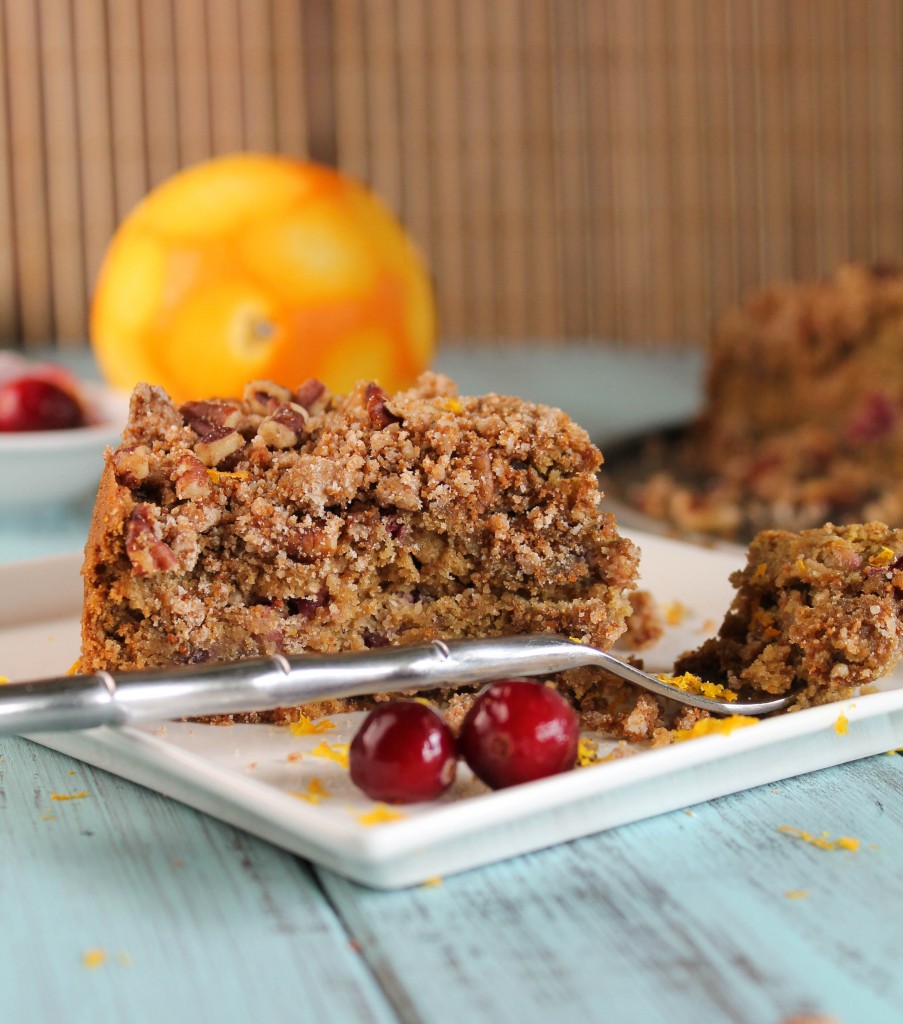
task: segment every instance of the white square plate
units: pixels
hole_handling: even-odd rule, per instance
[[[334,715],[330,731],[297,737],[288,729],[256,724],[221,727],[169,722],[139,728],[101,729],[32,737],[41,743],[163,793],[363,883],[380,888],[397,888],[492,862],[762,784],[903,746],[903,671],[882,679],[877,692],[836,704],[785,715],[724,735],[715,735],[656,749],[643,749],[563,775],[496,792],[489,792],[462,767],[452,792],[438,802],[401,808],[397,820],[380,820],[380,810],[352,786],[345,768],[321,754],[350,741],[361,715]],[[0,670],[15,681],[65,672],[78,655],[79,556],[67,556],[0,567]],[[663,640],[644,655],[648,668],[669,670],[676,654],[697,644],[719,624],[733,595],[727,577],[744,559],[740,549],[706,549],[632,531],[643,552],[641,584],[672,614]]]

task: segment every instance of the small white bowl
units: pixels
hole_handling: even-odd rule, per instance
[[[89,498],[96,490],[104,467],[103,454],[106,447],[117,445],[128,416],[129,396],[94,384],[81,382],[78,389],[98,422],[74,429],[0,433],[0,509],[23,509],[72,502]]]

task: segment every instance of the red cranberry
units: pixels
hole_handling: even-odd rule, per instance
[[[441,796],[455,779],[457,756],[454,738],[444,720],[432,709],[418,702],[395,701],[378,706],[370,712],[351,743],[349,754],[351,780],[371,798],[389,803],[410,803],[431,800]]]
[[[464,720],[459,737],[459,750],[476,775],[495,790],[570,770],[575,764],[579,738],[579,721],[576,712],[557,691],[540,683],[528,680],[507,680],[491,684],[475,701]]]
[[[68,392],[49,381],[39,378],[21,377],[0,385],[0,432],[66,429],[82,426],[85,422],[83,410],[76,399]]]

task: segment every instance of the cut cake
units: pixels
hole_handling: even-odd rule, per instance
[[[797,708],[841,699],[892,670],[903,654],[903,621],[900,614],[903,595],[903,532],[878,522],[840,526],[829,525],[800,532],[763,531],[751,542],[745,567],[730,577],[737,593],[717,636],[678,660],[674,671],[689,673],[736,690],[744,688],[775,694],[797,691]]]
[[[413,389],[391,396],[364,382],[347,396],[333,396],[316,380],[292,391],[268,381],[251,382],[240,400],[214,399],[175,406],[161,389],[141,384],[134,393],[122,446],[108,454],[85,554],[81,670],[127,670],[245,658],[262,654],[349,651],[432,639],[539,632],[560,632],[607,650],[624,631],[637,574],[638,551],[618,533],[613,516],[601,510],[597,476],[601,457],[586,433],[559,410],[499,395],[460,397],[449,379],[426,373]],[[556,680],[588,719],[610,709],[611,693],[625,690],[597,669],[578,669]],[[283,721],[357,706],[352,700],[248,714],[246,720]]]

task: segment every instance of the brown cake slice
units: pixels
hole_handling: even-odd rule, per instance
[[[674,671],[692,673],[709,681],[725,683],[734,690],[746,687],[778,695],[799,688],[799,707],[848,697],[856,687],[873,681],[891,671],[902,655],[901,597],[903,593],[903,532],[876,522],[844,526],[829,525],[800,532],[763,531],[751,542],[746,566],[730,577],[737,593],[717,636],[678,660]]]
[[[872,520],[900,522],[903,512],[903,267],[845,264],[824,280],[775,284],[752,295],[745,303],[725,313],[716,325],[710,343],[704,409],[689,431],[676,442],[659,438],[637,459],[634,452],[622,465],[618,476],[626,497],[649,515],[672,522],[679,530],[718,534],[747,542],[764,527],[798,530],[830,522],[854,524]]]
[[[613,516],[602,511],[596,474],[602,458],[584,431],[559,410],[503,396],[459,397],[450,380],[427,373],[412,390],[389,397],[375,384],[362,384],[346,397],[331,396],[319,382],[310,381],[293,392],[267,381],[249,384],[242,399],[198,401],[177,408],[161,389],[141,384],[134,393],[123,445],[108,456],[86,548],[81,670],[123,670],[238,659],[262,654],[349,651],[433,639],[556,631],[608,649],[625,629],[639,552],[618,534]],[[576,670],[559,680],[578,705],[598,711],[610,681],[596,670]],[[282,709],[250,719],[287,720],[301,709]],[[313,715],[353,705],[347,702],[304,708]]]

